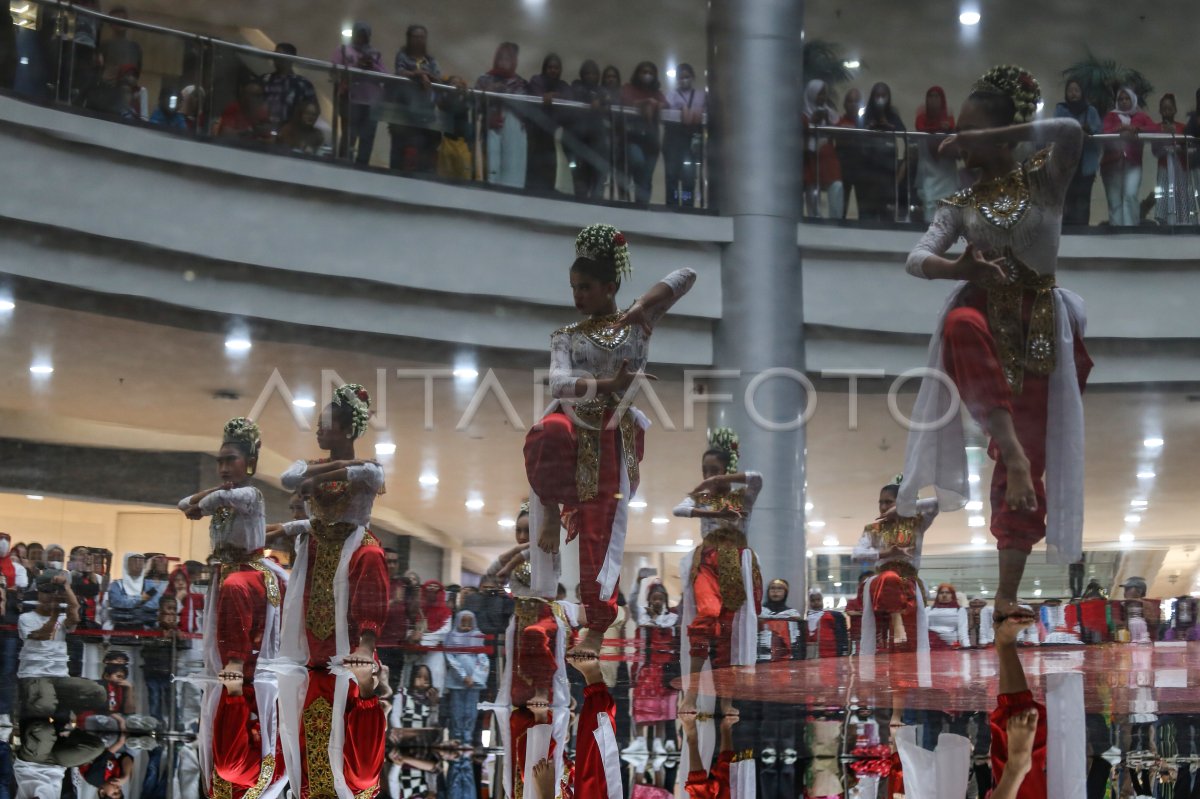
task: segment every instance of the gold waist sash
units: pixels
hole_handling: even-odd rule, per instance
[[[1053,372],[1056,365],[1056,317],[1053,293],[1056,283],[1053,275],[1040,275],[1014,257],[1010,250],[1003,256],[1011,274],[1007,283],[987,286],[987,308],[988,322],[1006,379],[1014,395],[1022,393],[1025,372],[1045,376]],[[1023,300],[1027,291],[1034,294],[1032,310],[1027,330],[1023,318]]]
[[[741,551],[749,546],[744,532],[734,527],[722,526],[710,532],[694,552],[690,575],[690,583],[694,586],[706,551],[713,550],[717,551],[717,581],[723,607],[730,612],[737,612],[746,602],[746,588],[741,568]],[[752,559],[752,577],[756,591],[761,589],[761,575],[756,559]]]
[[[315,554],[309,567],[311,575],[306,613],[306,628],[317,638],[323,640],[328,639],[336,629],[336,612],[334,594],[334,583],[343,545],[348,537],[358,528],[357,524],[346,522],[328,523],[315,518],[310,520],[312,537],[315,544]]]
[[[606,432],[604,418],[606,411],[619,409],[620,399],[612,394],[568,406],[567,415],[572,417],[577,443],[576,482],[578,498],[582,503],[597,497],[601,457],[602,434]],[[636,421],[627,408],[621,415],[618,422],[624,461],[631,487],[639,482],[639,465],[636,448]]]

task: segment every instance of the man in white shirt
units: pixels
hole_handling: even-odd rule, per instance
[[[36,579],[37,605],[33,610],[20,614],[17,633],[24,642],[19,658],[18,679],[39,677],[68,677],[68,657],[65,634],[74,630],[79,622],[79,604],[70,586],[67,573],[59,570],[47,570]]]

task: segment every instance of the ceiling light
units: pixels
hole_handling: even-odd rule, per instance
[[[1152,479],[1156,477],[1156,473],[1153,471],[1146,470],[1148,471],[1141,471],[1136,474],[1138,479]]]
[[[827,580],[832,580],[834,579],[834,575],[832,574],[827,574]]]
[[[985,586],[980,588],[980,593],[985,595],[989,593],[987,588],[986,590]]]
[[[817,530],[823,529],[826,525],[825,521],[817,520],[813,520],[808,522],[807,523],[807,528]]]
[[[1039,586],[1041,585],[1041,581],[1039,580],[1034,580],[1034,584],[1035,586]]]
[[[669,523],[669,519],[665,517],[655,517],[651,520],[654,525],[665,525]]]
[[[806,551],[806,558],[812,558],[814,554],[812,550],[810,549]]]
[[[977,515],[973,515],[968,518],[968,527],[983,527],[985,524],[985,520],[983,516]]]
[[[1135,508],[1144,508],[1148,507],[1148,500],[1142,499],[1135,499],[1130,501],[1130,507]]]
[[[648,503],[644,500],[640,499],[634,499],[629,502],[629,508],[642,509],[646,508]]]
[[[30,366],[29,370],[32,374],[39,375],[48,375],[54,372],[53,366],[46,364],[37,364]]]
[[[851,70],[858,69],[861,65],[860,61],[856,60],[848,60],[843,62],[844,68]]]
[[[983,509],[983,505],[982,501],[978,500],[974,500],[966,502],[965,509],[968,511],[980,511]]]
[[[1124,521],[1128,523],[1139,523],[1141,520],[1141,516],[1137,514],[1131,514],[1127,514],[1124,518]]]
[[[807,512],[811,512],[814,508],[814,504],[811,502],[806,502],[805,505],[805,509]]]
[[[0,311],[6,312],[11,311],[15,309],[15,303],[8,299],[0,299]]]
[[[311,409],[315,407],[316,403],[314,400],[305,398],[297,398],[292,401],[293,406],[298,408]]]
[[[1164,444],[1163,438],[1153,437],[1151,438],[1146,438],[1143,443],[1144,447],[1148,449],[1154,449],[1162,447]]]
[[[40,501],[44,500],[44,496],[38,495],[26,494],[26,498],[33,501]]]
[[[498,520],[498,525],[504,528],[515,528],[516,524],[515,520],[509,518],[506,518]]]
[[[1135,537],[1133,533],[1127,531],[1122,533],[1119,537],[1120,543],[1129,543],[1134,541]]]
[[[971,538],[971,544],[976,546],[980,546],[985,545],[987,541],[986,537],[980,535],[976,535]]]
[[[426,473],[421,475],[418,479],[420,485],[428,487],[436,486],[439,482],[439,478],[434,474]]]
[[[465,507],[470,510],[474,511],[478,511],[483,508],[485,503],[482,499],[474,498],[465,501]]]
[[[977,474],[970,474],[968,477],[968,482],[971,484],[976,484],[980,482],[980,476]]]
[[[228,338],[225,342],[225,348],[230,351],[241,352],[247,351],[252,348],[252,343],[248,338],[235,336]]]
[[[688,548],[692,547],[694,542],[692,538],[681,538],[676,540],[676,546]]]
[[[961,25],[968,26],[978,25],[981,20],[981,16],[979,12],[973,11],[965,11],[960,14],[959,19]]]
[[[1039,589],[1035,589],[1033,593],[1035,597],[1041,597],[1043,593],[1042,589],[1038,588]]]
[[[341,31],[342,36],[345,38],[350,38],[353,33],[352,29],[346,28]]]
[[[823,540],[823,546],[830,547],[838,546],[839,542],[838,538],[834,535],[826,535]]]
[[[839,588],[842,586],[842,582],[834,582],[833,585],[835,588]]]
[[[377,443],[375,446],[375,451],[376,455],[386,456],[393,455],[396,451],[397,445],[393,443]]]
[[[458,379],[464,379],[464,380],[477,378],[479,373],[476,369],[468,367],[461,367],[453,370],[453,376]]]

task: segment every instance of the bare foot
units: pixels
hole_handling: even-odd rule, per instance
[[[603,631],[587,629],[577,644],[568,653],[571,658],[586,659],[584,658],[597,659],[603,643]]]
[[[723,730],[731,730],[740,720],[740,712],[730,704],[727,708],[724,708],[724,714],[722,717],[720,725]]]
[[[1031,611],[1021,607],[1017,599],[997,596],[995,602],[993,610],[993,622],[998,628],[1004,619],[1011,618],[1018,620],[1025,620],[1036,621],[1035,616]]]
[[[907,636],[902,613],[890,613],[891,621],[891,627],[893,643],[898,645],[907,643]]]
[[[1015,512],[1034,512],[1039,508],[1030,466],[1028,459],[1023,456],[1019,459],[1014,459],[1010,462],[1006,461],[1007,483],[1005,498],[1006,505]]]
[[[1013,615],[1006,618],[995,627],[995,645],[1000,646],[1013,646],[1022,631],[1035,623],[1035,619],[1031,616],[1017,616]]]
[[[223,685],[230,696],[239,697],[243,695],[244,682],[243,665],[240,661],[231,661],[217,675],[219,682]]]
[[[1038,725],[1038,710],[1031,707],[1012,716],[1007,723],[1008,753],[1005,769],[1018,769],[1028,772],[1032,765],[1032,753]]]
[[[559,509],[557,504],[543,504],[543,517],[539,532],[538,546],[543,551],[550,554],[557,554],[559,550],[561,537],[561,522]]]
[[[694,718],[697,713],[697,692],[694,690],[685,691],[677,707],[677,716],[682,718],[686,715],[690,715]]]
[[[378,668],[373,660],[361,657],[355,653],[344,659],[343,666],[351,672],[358,682],[360,697],[367,698],[373,696],[375,692],[375,678]]]
[[[555,795],[555,770],[554,765],[550,760],[543,758],[533,766],[533,780],[537,789],[538,799],[552,799]]]

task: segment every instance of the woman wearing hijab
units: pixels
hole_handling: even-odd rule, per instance
[[[927,610],[928,617],[930,650],[940,650],[966,648],[970,648],[970,639],[966,607],[960,607],[955,587],[949,583],[938,584],[935,603]]]
[[[661,139],[659,127],[660,111],[667,106],[667,101],[660,88],[658,67],[653,63],[646,61],[638,64],[634,71],[631,81],[622,88],[621,105],[636,109],[638,114],[625,117],[628,165],[629,171],[634,184],[635,202],[639,204],[649,204],[653,177],[661,147]]]
[[[916,119],[916,130],[931,135],[920,140],[916,177],[926,219],[931,221],[936,211],[938,202],[959,189],[957,157],[938,155],[938,148],[944,137],[955,132],[955,119],[949,112],[945,92],[941,86],[933,86],[926,93],[925,105],[918,111]]]
[[[789,582],[778,577],[769,583],[759,618],[759,662],[794,660],[795,645],[799,637],[799,624],[804,621],[804,616],[787,603],[790,590]]]
[[[1177,107],[1175,96],[1168,92],[1161,98],[1159,106],[1161,120],[1160,131],[1173,137],[1168,141],[1156,141],[1151,144],[1152,153],[1158,158],[1155,197],[1155,220],[1161,225],[1193,224],[1196,220],[1196,210],[1190,190],[1187,170],[1184,165],[1184,125],[1176,121]]]
[[[484,636],[478,629],[474,613],[468,610],[458,612],[452,629],[445,639],[446,683],[449,694],[449,720],[448,727],[450,739],[459,741],[464,745],[470,745],[474,738],[479,702],[482,688],[486,685],[490,666],[488,655],[483,652]]]
[[[903,123],[893,108],[890,88],[885,82],[878,82],[872,88],[863,118],[862,128],[877,132],[867,138],[862,148],[862,180],[859,186],[859,219],[865,221],[894,221],[896,209],[896,195],[901,173],[898,168],[895,136],[885,134],[906,132]]]
[[[1098,144],[1086,138],[1102,132],[1103,128],[1099,112],[1086,99],[1082,84],[1078,79],[1069,79],[1065,88],[1065,99],[1056,106],[1055,117],[1071,117],[1081,124],[1085,138],[1079,165],[1068,189],[1064,209],[1064,224],[1085,225],[1090,224],[1090,213],[1092,189],[1100,161],[1100,149]]]
[[[157,614],[150,603],[156,598],[147,592],[144,578],[145,558],[141,553],[125,553],[123,562],[122,578],[111,582],[109,590],[109,604],[111,618],[116,629],[143,629],[156,618]]]
[[[1109,223],[1113,226],[1135,226],[1140,222],[1139,196],[1142,174],[1143,145],[1138,138],[1139,132],[1157,132],[1158,127],[1144,111],[1140,110],[1137,96],[1131,88],[1125,87],[1118,91],[1116,107],[1105,116],[1102,129],[1105,134],[1120,133],[1120,141],[1108,141],[1100,168],[1109,207]]]
[[[827,84],[823,81],[815,79],[808,82],[805,90],[802,126],[804,137],[804,183],[806,215],[810,217],[820,217],[820,192],[826,192],[829,211],[827,218],[841,218],[844,206],[844,196],[840,161],[832,139],[810,134],[810,128],[838,126],[839,114],[829,100]]]
[[[530,106],[527,116],[527,155],[526,188],[544,192],[554,192],[557,181],[558,153],[555,137],[557,131],[565,119],[565,109],[554,105],[555,100],[570,100],[572,96],[571,87],[562,78],[563,68],[561,58],[552,52],[543,61],[541,72],[529,80],[528,93],[542,99],[541,107]]]
[[[434,579],[422,584],[420,603],[427,627],[421,637],[420,644],[426,653],[422,661],[430,670],[433,687],[440,692],[445,688],[446,660],[441,647],[451,630],[452,612],[447,604],[445,590],[442,584]]]
[[[515,43],[505,42],[496,49],[492,69],[477,79],[475,89],[489,93],[484,99],[487,127],[486,150],[486,170],[488,183],[522,189],[526,182],[527,161],[527,149],[525,125],[517,104],[511,104],[491,95],[499,94],[524,95],[529,94],[527,82],[517,74],[519,47]]]

